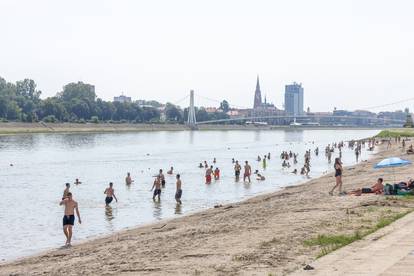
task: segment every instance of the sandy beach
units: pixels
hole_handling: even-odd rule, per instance
[[[316,259],[321,252],[320,246],[309,246],[304,242],[321,234],[347,234],[369,229],[382,218],[390,217],[413,210],[414,200],[407,198],[371,195],[355,196],[329,196],[328,192],[334,183],[333,174],[328,174],[298,186],[290,187],[274,193],[258,196],[242,202],[225,205],[179,218],[165,221],[117,233],[110,236],[76,244],[71,249],[57,249],[35,256],[0,265],[0,275],[157,275],[287,275]],[[372,165],[384,158],[391,156],[399,156],[414,161],[414,156],[406,154],[395,144],[391,150],[381,150],[370,160],[355,166],[347,167],[344,172],[344,188],[348,191],[352,189],[371,186],[378,177],[384,177],[386,183],[394,179],[390,170],[375,170]],[[406,180],[410,177],[414,177],[412,167],[395,168],[395,179]],[[76,225],[74,233],[76,240]]]

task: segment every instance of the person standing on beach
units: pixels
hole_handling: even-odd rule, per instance
[[[66,237],[66,241],[65,246],[71,246],[72,230],[72,228],[74,224],[75,219],[74,212],[76,209],[76,216],[77,214],[79,224],[81,224],[81,220],[77,202],[73,200],[72,195],[72,193],[68,192],[67,197],[60,202],[60,205],[65,205],[65,209],[63,219],[63,230]]]
[[[106,194],[106,196],[105,200],[106,206],[110,206],[109,205],[112,201],[114,197],[117,203],[118,202],[117,197],[115,195],[113,187],[113,183],[111,181],[109,184],[109,187],[105,189],[104,194]]]
[[[329,193],[329,195],[333,195],[334,190],[338,187],[339,191],[339,195],[343,195],[342,188],[342,175],[343,171],[342,164],[339,158],[335,158],[335,165],[334,163],[335,174],[336,184]]]
[[[161,181],[159,176],[157,176],[154,181],[151,191],[154,190],[153,196],[153,200],[155,201],[155,197],[158,196],[158,201],[160,201],[161,189]],[[154,189],[155,187],[155,191]]]
[[[66,187],[63,192],[62,200],[64,200],[68,195],[70,191],[69,188],[70,190],[70,184],[68,183],[64,184],[66,185]]]
[[[238,161],[236,161],[234,168],[235,174],[235,179],[237,183],[239,180],[240,175],[241,167]]]
[[[176,177],[177,181],[176,179],[176,188],[175,199],[177,203],[177,204],[181,205],[182,204],[181,200],[182,192],[182,183],[180,178],[180,174],[177,174]]]
[[[248,163],[248,161],[245,161],[244,172],[244,176],[243,180],[245,183],[247,177],[249,184],[251,181],[250,177],[251,173],[251,167]]]

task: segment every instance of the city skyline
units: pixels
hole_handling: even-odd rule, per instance
[[[313,110],[331,110],[335,107],[348,110],[365,109],[376,106],[409,98],[411,93],[414,39],[412,27],[414,21],[410,12],[414,7],[410,1],[357,1],[335,2],[321,0],[313,1],[236,1],[197,3],[181,0],[172,3],[165,1],[141,3],[134,1],[72,1],[68,3],[59,3],[49,0],[35,1],[18,1],[5,0],[0,3],[3,12],[0,22],[4,29],[0,55],[0,76],[12,82],[26,78],[34,79],[45,97],[54,96],[67,83],[81,81],[93,84],[100,98],[109,100],[123,92],[135,99],[152,99],[164,102],[176,100],[191,90],[214,99],[223,98],[237,106],[251,106],[252,81],[258,73],[261,77],[262,93],[279,108],[283,108],[284,85],[296,81],[303,83],[307,91],[305,109],[309,106]],[[414,106],[414,101],[384,108],[391,111]]]

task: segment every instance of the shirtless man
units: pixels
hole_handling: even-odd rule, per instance
[[[176,182],[176,188],[175,199],[177,203],[181,205],[182,204],[181,200],[182,192],[182,187],[181,189],[182,183],[180,178],[180,174],[177,174],[176,177],[177,181]]]
[[[155,197],[158,196],[158,201],[160,201],[161,189],[161,180],[159,176],[157,176],[154,181],[151,191],[154,190],[153,196],[153,200],[155,201]],[[155,187],[155,191],[154,189]]]
[[[170,170],[167,171],[167,174],[172,175],[173,173],[173,167],[171,167]]]
[[[247,177],[249,184],[251,181],[250,177],[251,173],[251,168],[249,164],[248,165],[248,161],[245,161],[244,172],[244,176],[243,180],[245,183]]]
[[[113,187],[113,183],[111,181],[109,184],[109,187],[105,189],[104,194],[106,194],[106,196],[105,200],[106,206],[109,206],[110,202],[111,203],[114,197],[117,203],[118,201],[115,195]]]
[[[240,175],[241,167],[238,161],[236,161],[235,164],[234,168],[235,174],[235,178],[238,183]]]
[[[63,199],[67,198],[68,195],[70,191],[69,192],[70,186],[70,184],[68,183],[64,184],[66,185],[66,187],[63,192],[62,200],[65,200]]]
[[[128,171],[126,178],[125,179],[126,185],[131,185],[132,183],[133,182],[134,182],[131,177],[129,172]]]
[[[72,199],[72,194],[68,191],[67,197],[59,203],[61,204],[59,205],[65,205],[65,209],[63,219],[63,230],[67,240],[66,241],[65,246],[71,246],[72,230],[72,228],[74,224],[75,219],[74,212],[76,209],[76,216],[77,214],[79,224],[81,224],[81,220],[77,202]]]
[[[161,168],[159,171],[159,175],[158,175],[161,182],[162,187],[164,188],[166,183],[164,173],[163,175],[163,171]]]
[[[370,188],[367,188],[357,189],[347,194],[352,195],[354,195],[359,196],[364,193],[371,193],[378,194],[382,194],[384,189],[383,180],[383,178],[378,178],[377,182]]]

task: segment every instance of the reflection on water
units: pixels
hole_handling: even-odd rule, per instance
[[[181,204],[179,204],[177,203],[175,208],[175,212],[173,212],[177,215],[181,215],[182,213],[182,208]]]
[[[169,218],[220,204],[237,201],[262,193],[272,191],[305,181],[306,177],[289,173],[295,168],[300,171],[305,150],[319,146],[321,150],[336,137],[339,141],[372,136],[378,131],[372,130],[341,130],[340,135],[335,130],[288,130],[252,131],[244,130],[239,131],[188,131],[166,132],[162,131],[118,134],[42,134],[7,136],[0,136],[0,194],[5,195],[0,202],[0,259],[8,259],[34,253],[63,244],[61,219],[64,212],[59,203],[66,182],[73,183],[77,177],[83,182],[79,185],[72,185],[70,190],[78,203],[82,218],[82,224],[75,227],[74,242],[91,237],[162,219]],[[183,206],[177,205],[175,199],[175,175],[166,175],[166,186],[161,195],[161,202],[153,202],[151,189],[154,176],[160,168],[167,169],[172,165],[183,181]],[[258,182],[252,175],[251,183],[243,182],[243,170],[239,182],[235,183],[232,158],[239,160],[242,166],[247,159],[253,171],[258,170],[267,180]],[[198,164],[206,160],[210,163],[214,157],[218,158],[215,165],[221,169],[220,181],[214,181],[209,185],[205,184],[204,169],[199,169]],[[328,164],[324,155],[312,156],[312,178],[332,169],[332,164]],[[281,168],[280,154],[283,150],[299,152],[299,163],[288,170]],[[119,201],[106,208],[103,199],[103,193],[109,182],[113,182],[116,195]],[[343,161],[345,165],[356,163],[353,150],[343,149]],[[263,168],[263,162],[256,162],[258,154],[262,157],[270,152],[272,157]],[[128,171],[136,182],[125,186],[125,176]],[[365,160],[369,153],[364,151],[358,160]]]
[[[110,205],[106,205],[108,206],[105,206],[105,212],[106,220],[110,222],[110,221],[114,219],[113,212],[113,210],[111,206]]]
[[[154,203],[153,216],[155,219],[160,220],[162,219],[162,214],[161,201],[158,201],[154,200]]]

